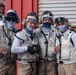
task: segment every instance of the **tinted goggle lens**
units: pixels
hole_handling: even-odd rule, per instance
[[[52,18],[48,17],[44,17],[43,20],[44,21],[45,20],[46,21],[47,20],[52,21]]]
[[[10,18],[6,17],[7,22],[8,21],[12,21],[15,22],[16,20],[16,18],[12,18],[8,17]]]

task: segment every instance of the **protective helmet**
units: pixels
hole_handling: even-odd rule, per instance
[[[59,25],[64,25],[65,23],[67,29],[68,28],[70,27],[70,22],[68,21],[69,20],[64,17],[58,17],[55,19],[56,27],[57,29]]]
[[[35,12],[32,12],[28,13],[27,17],[28,15],[32,16],[36,16],[36,13]]]
[[[42,13],[41,20],[42,18],[42,23],[46,18],[50,18],[50,19],[52,22],[53,25],[53,18],[54,16],[51,11],[45,11]]]
[[[27,22],[31,21],[36,22],[37,22],[37,16],[35,12],[30,12],[30,14],[29,12],[24,20],[23,20],[22,24],[25,26]]]
[[[11,20],[16,21],[16,23],[19,23],[19,19],[17,14],[15,10],[14,10],[11,9],[7,11],[5,15],[5,20],[11,21],[9,20],[13,19]]]
[[[60,23],[64,24],[66,21],[67,20],[63,17],[57,17],[55,20],[56,25],[58,25]]]
[[[38,17],[36,13],[34,12],[29,12],[26,17],[27,18],[29,16],[34,16],[38,21]]]
[[[45,11],[42,13],[42,17],[44,15],[53,16],[52,12],[50,11]]]

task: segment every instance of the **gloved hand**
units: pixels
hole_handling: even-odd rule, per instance
[[[39,53],[41,49],[40,46],[41,45],[34,45],[32,46],[36,47],[36,52]]]
[[[40,50],[38,45],[31,45],[33,46],[28,46],[28,52],[31,54],[39,53]]]

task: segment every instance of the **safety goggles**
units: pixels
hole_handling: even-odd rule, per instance
[[[7,22],[8,21],[11,21],[16,22],[16,18],[6,17]]]
[[[48,21],[53,21],[53,19],[49,17],[43,17],[43,21],[50,20]]]

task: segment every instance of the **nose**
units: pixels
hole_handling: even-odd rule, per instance
[[[35,28],[36,27],[35,23],[32,23],[31,26],[33,28]]]
[[[58,26],[59,24],[59,26],[64,24],[60,22],[59,22]]]
[[[32,27],[33,26],[36,24],[32,23]]]

